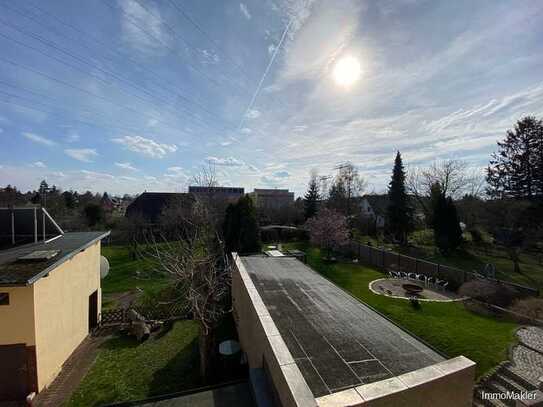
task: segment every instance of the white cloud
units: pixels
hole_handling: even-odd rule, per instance
[[[239,5],[241,13],[242,13],[247,20],[250,20],[252,17],[247,7],[244,3],[240,3]]]
[[[204,49],[202,50],[201,51],[201,63],[205,65],[214,65],[219,63],[220,62],[220,58],[218,54],[211,50],[208,50]]]
[[[260,117],[261,113],[259,110],[254,109],[250,109],[246,114],[246,117],[249,119],[255,119],[259,117]]]
[[[41,168],[45,168],[47,167],[46,164],[41,161],[38,161],[31,164],[32,167]]]
[[[34,133],[27,132],[23,132],[22,135],[26,138],[34,142],[45,145],[49,146],[53,146],[57,144],[53,141],[45,137],[38,135]]]
[[[95,149],[85,148],[81,149],[65,149],[64,152],[69,156],[77,160],[84,162],[92,162],[92,158],[96,157],[99,155]]]
[[[84,175],[85,179],[90,180],[94,180],[92,179],[99,180],[111,180],[116,178],[112,175],[107,173],[98,172],[86,170],[81,170],[80,173]]]
[[[206,162],[207,161],[218,166],[233,167],[240,167],[245,166],[245,163],[233,157],[221,158],[216,157],[212,156],[210,156],[206,158]]]
[[[131,163],[127,162],[116,162],[115,165],[116,166],[119,168],[126,170],[133,171],[139,171],[139,170],[131,165]]]
[[[136,0],[119,0],[119,4],[124,13],[121,13],[121,21],[122,37],[124,41],[134,48],[144,53],[156,54],[157,53],[162,54],[170,44],[171,38],[164,30],[164,25],[162,17],[159,10],[155,6],[147,1],[144,9]]]
[[[271,174],[275,177],[280,178],[287,178],[291,175],[290,174],[288,171],[278,171]]]
[[[80,140],[80,137],[78,133],[74,131],[70,131],[66,137],[65,138],[66,142],[71,143],[72,143],[76,142]]]
[[[123,145],[126,149],[154,158],[162,158],[169,153],[177,152],[177,146],[173,144],[172,145],[155,142],[157,141],[139,136],[125,136],[118,138],[113,138],[112,142]]]
[[[249,128],[245,127],[240,130],[240,133],[247,135],[252,133],[252,130]]]

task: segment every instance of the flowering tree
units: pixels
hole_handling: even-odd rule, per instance
[[[309,219],[305,225],[309,233],[311,242],[326,251],[326,257],[330,257],[331,251],[340,247],[348,242],[348,229],[345,216],[332,209],[322,208],[315,217]]]

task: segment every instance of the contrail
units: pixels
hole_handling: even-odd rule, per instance
[[[290,20],[284,31],[280,40],[265,70],[258,85],[248,106],[240,121],[237,131],[239,132],[241,129],[247,116],[248,112],[252,109],[255,102],[259,94],[263,84],[270,69],[273,64],[275,59],[290,28],[294,19],[294,15]]]

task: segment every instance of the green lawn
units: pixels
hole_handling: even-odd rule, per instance
[[[155,336],[141,344],[131,337],[116,337],[109,340],[102,345],[96,360],[90,371],[83,380],[79,387],[66,404],[67,407],[88,406],[98,406],[108,403],[142,399],[157,395],[170,393],[200,386],[198,356],[198,325],[193,321],[177,321],[165,335]]]
[[[450,357],[464,355],[477,363],[477,376],[480,376],[506,358],[508,345],[514,342],[514,334],[517,324],[507,321],[476,314],[468,310],[460,303],[422,303],[420,310],[415,310],[407,300],[394,299],[372,293],[368,288],[368,284],[375,279],[384,277],[382,273],[364,265],[340,262],[332,264],[322,262],[319,249],[304,247],[299,245],[297,247],[307,252],[308,265],[362,301],[368,304],[400,325]],[[285,247],[293,247],[297,244],[284,244]]]
[[[433,262],[462,269],[466,271],[482,271],[485,265],[489,263],[494,264],[497,272],[496,277],[503,280],[536,288],[543,289],[543,265],[536,256],[523,253],[520,258],[521,273],[514,272],[514,265],[502,248],[489,244],[487,250],[471,242],[469,234],[465,234],[466,243],[462,249],[448,256],[441,255],[435,248],[431,230],[422,230],[413,233],[410,237],[410,242],[416,249],[416,253],[409,252],[404,248],[400,246],[383,242],[368,236],[361,236],[357,239],[364,244],[371,241],[374,246],[379,247],[385,246],[394,251],[410,255]]]
[[[108,276],[102,280],[103,306],[107,308],[116,306],[116,301],[112,299],[119,293],[128,292],[140,289],[147,293],[152,295],[157,293],[168,285],[168,278],[158,273],[154,272],[149,261],[142,259],[132,260],[129,255],[129,248],[126,246],[103,246],[102,253],[108,260],[110,264],[110,270]]]

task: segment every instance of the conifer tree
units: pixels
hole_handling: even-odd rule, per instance
[[[493,154],[487,170],[487,181],[490,187],[488,191],[491,196],[498,198],[533,199],[543,197],[543,122],[532,116],[527,116],[518,121],[513,131],[509,130],[504,141],[498,143],[499,151]]]
[[[389,202],[386,214],[386,220],[387,230],[402,244],[406,244],[408,233],[413,230],[412,210],[409,205],[409,199],[406,192],[405,179],[405,173],[400,152],[398,151],[396,156],[391,180],[389,184],[388,194]]]
[[[304,197],[304,216],[305,220],[306,220],[315,216],[318,210],[318,203],[320,198],[320,194],[319,187],[316,174],[312,174],[309,184],[308,189]]]

